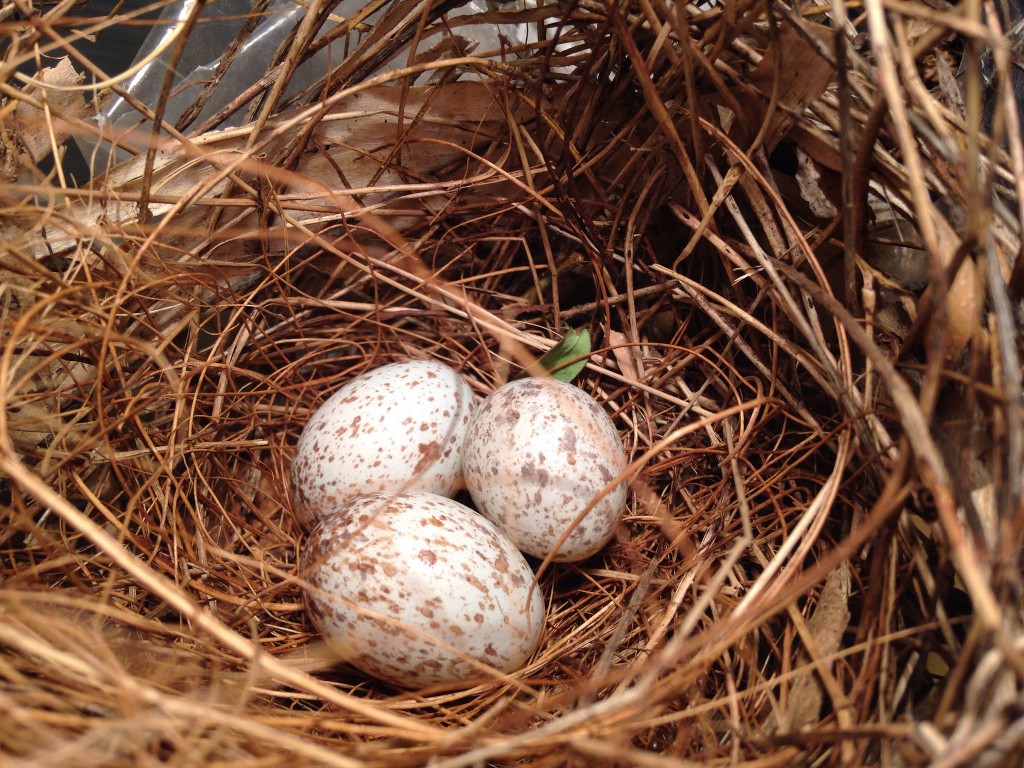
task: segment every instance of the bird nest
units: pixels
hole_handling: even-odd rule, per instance
[[[121,4],[99,16],[91,3],[14,1],[0,10],[3,39],[0,428],[3,517],[0,563],[0,755],[13,765],[483,766],[488,765],[1011,765],[1022,758],[1024,686],[1021,331],[1024,260],[1020,258],[1024,163],[1014,90],[1012,15],[941,3],[630,3],[294,2]],[[361,372],[398,359],[437,359],[458,369],[481,397],[532,364],[568,330],[587,328],[594,344],[577,382],[612,415],[631,460],[629,507],[609,546],[593,558],[540,571],[547,620],[540,650],[522,669],[422,691],[392,688],[332,659],[305,614],[299,558],[304,536],[290,506],[289,465],[301,427],[330,393]],[[137,65],[114,73],[93,62],[100,50],[139,30],[154,32]]]

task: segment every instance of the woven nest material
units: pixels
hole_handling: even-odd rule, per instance
[[[0,533],[0,762],[12,765],[418,766],[555,765],[1017,765],[1024,759],[1024,634],[1022,598],[1024,419],[1021,382],[1023,150],[1013,85],[1014,9],[871,1],[803,8],[781,2],[485,4],[447,2],[248,4],[207,74],[183,85],[190,45],[220,4],[186,3],[180,15],[163,21],[126,6],[99,17],[89,3],[16,1],[0,10],[3,38],[0,441],[4,525]],[[523,669],[453,687],[404,692],[335,662],[306,619],[298,561],[304,535],[290,507],[288,468],[300,430],[315,408],[354,375],[395,359],[435,359],[456,367],[481,397],[534,362],[571,327],[590,330],[594,351],[577,382],[612,414],[633,465],[628,513],[600,555],[540,572],[548,622],[540,650]],[[102,72],[76,44],[116,45],[117,29],[164,29],[150,101],[131,90],[135,72]],[[293,14],[248,81],[221,98],[231,63],[258,44],[258,21]],[[79,140],[89,172],[53,162]],[[94,119],[119,99],[133,118],[125,124]]]

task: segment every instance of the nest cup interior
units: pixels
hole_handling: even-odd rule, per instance
[[[1024,165],[1009,56],[989,30],[1014,18],[840,3],[814,17],[780,3],[616,4],[280,3],[171,4],[157,21],[154,8],[16,2],[0,10],[4,75],[0,245],[2,331],[0,445],[0,710],[13,727],[0,738],[0,756],[27,764],[426,765],[872,764],[1009,765],[1020,753],[1022,522],[1020,183]],[[305,534],[292,509],[288,469],[300,431],[319,404],[356,375],[398,359],[438,360],[461,372],[479,398],[534,365],[570,327],[590,331],[593,352],[576,382],[610,414],[632,463],[628,509],[610,544],[588,560],[539,569],[547,622],[539,651],[520,669],[455,685],[403,691],[338,663],[316,635],[304,609],[300,555]],[[154,29],[137,67],[105,72],[74,44],[85,34],[101,45],[134,24]],[[53,160],[52,150],[74,140],[89,171]],[[198,39],[219,41],[205,62],[193,63]]]

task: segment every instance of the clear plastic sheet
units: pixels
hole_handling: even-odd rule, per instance
[[[218,80],[189,121],[187,131],[203,125],[266,76],[270,62],[309,9],[296,0],[272,0],[242,47],[224,71],[217,74],[226,52],[242,31],[256,4],[253,0],[218,0],[203,7],[200,20],[191,30],[162,113],[163,121],[174,126],[188,109],[195,111],[196,100],[212,80]],[[176,41],[172,39],[191,14],[195,0],[180,0],[167,7],[135,58],[136,63],[154,57],[121,86],[130,98],[116,94],[94,120],[109,133],[129,142],[132,131],[151,130],[151,124],[131,101],[153,108],[159,99]],[[524,43],[528,35],[527,25],[459,24],[459,17],[518,6],[515,2],[497,5],[487,0],[470,0],[445,16],[465,49],[476,53],[500,51]],[[344,58],[388,8],[384,6],[360,24],[360,29],[334,40],[303,62],[291,76],[284,96],[286,100],[306,91]],[[81,149],[98,173],[131,156],[119,148],[114,158],[110,156],[111,144],[85,136],[77,138]],[[320,34],[325,34],[340,20],[363,9],[365,0],[342,0],[333,10],[334,21],[326,23]],[[249,114],[244,106],[216,122],[217,130],[244,124]],[[399,55],[381,66],[376,74],[404,66],[408,62]],[[426,50],[440,41],[436,35],[420,41],[419,51]]]

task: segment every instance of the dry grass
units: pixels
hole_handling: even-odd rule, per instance
[[[354,17],[316,0],[236,102],[211,107],[222,68],[175,106],[176,83],[161,80],[154,104],[134,103],[139,125],[116,137],[88,118],[103,99],[126,98],[126,80],[73,56],[82,86],[49,68],[76,36],[136,22],[126,6],[109,18],[88,18],[88,4],[14,2],[0,10],[3,58],[0,327],[0,466],[5,524],[0,531],[0,760],[9,765],[481,766],[488,765],[1015,765],[1024,755],[1022,590],[1024,423],[1020,369],[1024,155],[1010,78],[1015,54],[991,10],[967,1],[958,10],[881,0],[807,7],[727,0],[706,9],[652,2],[501,7],[474,21],[531,31],[527,42],[490,51],[447,13],[460,4],[378,3],[380,18]],[[458,368],[482,396],[551,346],[567,325],[590,328],[597,351],[578,383],[608,406],[633,460],[632,503],[614,542],[592,561],[542,572],[549,621],[541,650],[525,669],[455,690],[398,691],[332,663],[305,619],[297,561],[303,535],[289,511],[288,462],[299,432],[314,407],[354,374],[396,358],[437,358]],[[72,134],[98,137],[94,168],[116,139],[128,158],[81,187],[44,157]],[[166,48],[178,65],[202,23],[189,16]],[[314,78],[286,93],[304,59],[330,44]],[[111,80],[101,97],[86,84]]]

